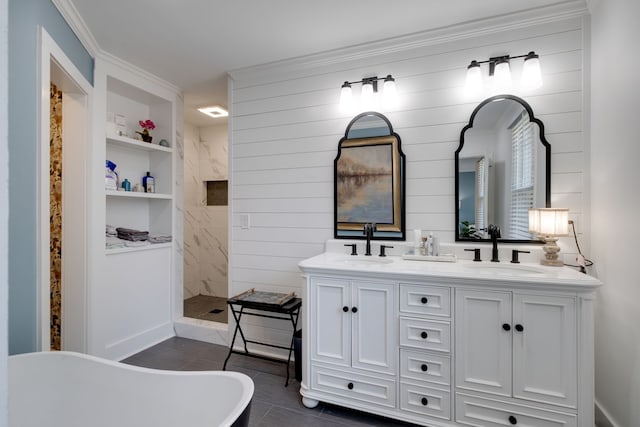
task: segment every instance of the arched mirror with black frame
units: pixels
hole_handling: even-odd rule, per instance
[[[528,209],[535,207],[551,207],[551,147],[546,139],[543,122],[535,117],[531,106],[521,98],[511,95],[498,95],[482,101],[474,110],[467,125],[461,131],[459,146],[455,153],[455,241],[490,241],[487,229],[491,223],[501,228],[501,242],[512,243],[541,243],[528,230]]]
[[[334,161],[334,237],[341,239],[367,239],[366,228],[368,224],[375,224],[368,238],[376,240],[405,240],[405,156],[401,148],[401,141],[399,135],[395,133],[389,120],[382,114],[375,112],[365,112],[353,118],[346,128],[345,135],[339,142],[337,155]]]

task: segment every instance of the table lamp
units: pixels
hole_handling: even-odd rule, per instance
[[[560,247],[556,243],[559,236],[568,236],[568,215],[569,209],[563,208],[533,208],[529,210],[529,232],[536,234],[545,241],[545,245],[543,246],[544,258],[539,262],[543,265],[552,266],[564,266],[563,260],[559,258]]]

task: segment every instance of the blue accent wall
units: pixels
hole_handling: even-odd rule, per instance
[[[38,152],[39,144],[37,138],[39,83],[38,71],[39,45],[39,26],[44,28],[88,81],[92,84],[94,61],[50,0],[9,0],[9,162],[10,166],[9,189],[9,354],[37,351],[37,329],[36,316],[38,311],[37,302],[37,212]]]

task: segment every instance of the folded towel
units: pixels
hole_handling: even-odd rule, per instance
[[[150,245],[151,244],[147,241],[127,241],[125,244],[126,247],[138,247]]]
[[[150,236],[148,240],[151,243],[167,243],[172,241],[172,236]]]
[[[143,231],[132,229],[121,227],[117,227],[116,230],[118,234],[137,235],[148,235],[148,231]]]
[[[117,234],[116,228],[114,226],[110,225],[106,225],[106,235],[112,236],[116,236]]]
[[[116,229],[117,231],[117,236],[122,239],[129,241],[144,241],[148,240],[148,235],[149,235],[148,231],[143,231],[137,230],[120,227]]]
[[[106,238],[106,249],[108,249],[121,248],[125,246],[125,241],[116,237],[107,235]]]

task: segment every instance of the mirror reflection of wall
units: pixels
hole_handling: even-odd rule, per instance
[[[470,124],[463,131],[461,139],[464,143],[458,150],[456,158],[458,167],[457,186],[458,199],[457,216],[457,239],[488,239],[486,228],[490,223],[501,227],[503,240],[530,241],[536,238],[528,232],[528,209],[534,207],[545,207],[549,199],[547,181],[549,174],[547,161],[548,147],[537,121],[531,121],[531,116],[524,101],[512,96],[502,96],[483,101],[472,116]]]

